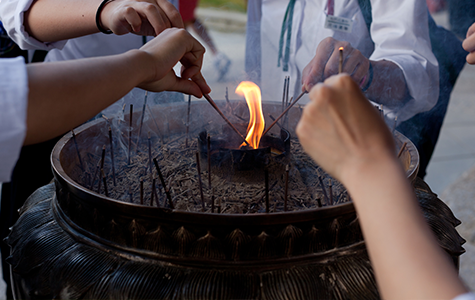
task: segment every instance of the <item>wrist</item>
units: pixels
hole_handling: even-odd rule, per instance
[[[368,182],[372,182],[372,185],[377,185],[389,177],[393,178],[401,176],[405,178],[405,174],[401,164],[395,154],[396,153],[383,153],[381,152],[375,155],[368,155],[362,158],[356,158],[351,162],[349,162],[344,174],[342,171],[342,182],[350,192],[351,194],[361,192],[362,187],[368,186]]]
[[[155,72],[154,63],[151,58],[151,55],[144,51],[137,49],[133,49],[123,54],[126,58],[125,60],[129,66],[133,66],[133,70],[135,70],[134,75],[137,80],[136,85],[138,85],[151,81],[155,78]],[[132,76],[132,74],[129,75]]]
[[[101,20],[101,16],[104,10],[105,6],[109,3],[113,1],[114,0],[102,0],[102,1],[98,7],[96,12],[95,19],[97,29],[101,32],[105,34],[112,34],[112,31],[104,26],[103,22]]]

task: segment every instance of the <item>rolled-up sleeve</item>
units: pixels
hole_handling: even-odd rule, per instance
[[[0,0],[0,20],[12,40],[23,50],[32,50],[37,49],[41,50],[62,49],[67,41],[62,41],[47,43],[42,42],[32,37],[25,31],[24,22],[24,17],[25,13],[30,7],[34,0]]]
[[[439,93],[439,78],[438,63],[432,51],[429,34],[428,23],[428,12],[425,1],[401,0],[403,1],[372,1],[372,8],[373,20],[371,28],[371,35],[375,44],[375,50],[369,59],[376,60],[386,60],[391,61],[398,65],[403,72],[411,98],[405,104],[394,111],[400,121],[406,120],[418,113],[430,110],[436,104]]]
[[[0,76],[3,80],[0,80],[0,171],[0,182],[6,182],[10,180],[11,174],[19,155],[26,133],[26,122],[27,106],[28,88],[26,66],[22,57],[8,59],[0,59]]]

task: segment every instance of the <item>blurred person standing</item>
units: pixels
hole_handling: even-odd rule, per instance
[[[203,41],[206,45],[210,49],[214,59],[213,63],[215,68],[218,72],[218,81],[222,81],[229,70],[231,63],[230,59],[222,52],[218,51],[218,50],[214,43],[205,26],[196,18],[195,13],[199,0],[179,0],[179,10],[183,20],[186,29],[191,28]]]

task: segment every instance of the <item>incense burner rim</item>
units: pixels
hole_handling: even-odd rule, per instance
[[[60,161],[61,153],[64,148],[72,139],[72,133],[68,132],[57,143],[54,148],[51,155],[51,163],[55,179],[66,185],[72,190],[81,195],[82,201],[88,202],[92,205],[114,210],[123,214],[154,218],[158,217],[168,219],[180,220],[186,223],[193,223],[197,221],[206,223],[227,224],[229,225],[242,222],[256,224],[284,224],[301,220],[309,220],[317,218],[320,216],[336,216],[344,214],[351,214],[354,210],[353,202],[349,202],[326,207],[314,208],[305,210],[268,213],[236,214],[227,214],[195,212],[190,212],[160,207],[151,207],[143,205],[124,202],[98,193],[87,188],[79,184],[68,175],[63,168]],[[401,143],[406,142],[407,144],[406,150],[410,155],[410,167],[406,173],[407,177],[412,181],[416,177],[419,157],[414,145],[410,140],[399,132],[395,131],[394,135]],[[97,119],[82,125],[75,129],[76,137],[82,133],[90,128],[107,121],[103,119]],[[171,103],[164,105],[158,105],[159,109],[166,108],[183,106],[184,103]],[[263,105],[275,105],[275,102],[269,101],[263,101]],[[201,105],[207,103],[206,101],[197,101],[196,105]],[[223,101],[215,101],[218,103],[225,103],[224,99]]]

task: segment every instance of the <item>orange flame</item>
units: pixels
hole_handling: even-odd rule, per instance
[[[344,50],[344,47],[340,47],[339,50],[342,51]]]
[[[262,110],[261,93],[260,89],[255,83],[248,81],[242,81],[236,89],[235,93],[239,95],[244,96],[248,105],[250,113],[250,117],[249,124],[247,129],[247,133],[246,140],[253,149],[257,149],[263,132],[265,128],[265,122]],[[242,147],[246,145],[244,142],[241,146]]]

